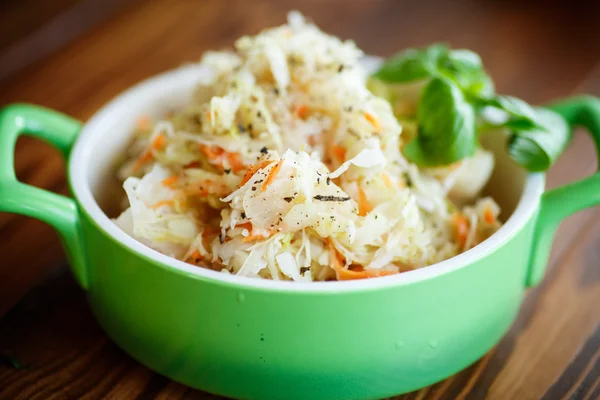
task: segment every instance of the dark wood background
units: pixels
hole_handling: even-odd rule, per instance
[[[354,41],[368,53],[386,56],[404,47],[442,41],[480,53],[499,90],[538,104],[582,92],[600,95],[600,8],[595,1],[548,1],[312,0],[297,1],[87,0],[5,0],[0,2],[0,105],[16,102],[30,102],[47,106],[86,120],[104,103],[135,82],[185,62],[197,60],[203,51],[230,45],[237,36],[282,23],[288,10],[298,8],[329,32]],[[106,337],[88,311],[84,293],[77,287],[65,266],[63,253],[53,229],[37,221],[0,212],[0,399],[89,399],[106,398],[207,399],[216,397],[189,389],[156,374],[132,360]],[[558,232],[546,278],[539,287],[530,290],[515,324],[501,343],[476,364],[441,383],[398,399],[600,399],[600,209],[591,209],[569,218]],[[63,161],[48,145],[23,137],[18,142],[15,165],[20,180],[61,193],[67,192]],[[549,174],[548,187],[554,187],[594,172],[596,163],[591,140],[579,132],[570,148]]]

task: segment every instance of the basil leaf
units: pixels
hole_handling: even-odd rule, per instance
[[[477,144],[474,109],[466,100],[461,90],[453,81],[443,78],[433,78],[423,90],[417,112],[417,117],[419,124],[419,131],[417,136],[410,142],[406,144],[403,150],[404,155],[411,161],[421,165],[428,166],[447,165],[474,154]]]
[[[382,65],[380,69],[373,75],[377,79],[388,82],[406,82],[433,77],[437,75],[438,71],[438,65],[440,57],[448,52],[446,45],[436,44],[423,49],[409,49],[392,57]]]
[[[453,80],[469,95],[479,97],[489,97],[493,95],[494,91],[494,85],[490,78],[484,71],[481,59],[476,53],[468,50],[461,49],[459,50],[453,50],[446,53],[440,58],[438,69],[445,76]]]
[[[502,110],[506,112],[510,118],[510,119],[503,125],[512,129],[524,129],[543,128],[537,124],[536,119],[537,118],[535,109],[525,102],[517,98],[510,96],[495,96],[494,98],[482,100],[485,105],[491,106]]]
[[[570,130],[566,121],[558,114],[548,109],[540,108],[532,109],[534,112],[533,119],[535,123],[535,127],[527,129],[513,130],[508,145],[508,152],[512,159],[519,164],[530,171],[542,171],[547,169],[555,162],[565,149],[570,139]]]

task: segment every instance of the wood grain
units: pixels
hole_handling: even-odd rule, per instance
[[[130,2],[129,0],[66,0],[52,1],[27,0],[18,2],[4,2],[0,6],[5,8],[2,13],[7,24],[0,24],[0,79],[6,79],[12,74],[24,68],[33,62],[41,59],[88,30]]]
[[[533,102],[544,102],[580,91],[600,95],[600,77],[597,26],[600,7],[589,2],[533,2],[451,1],[344,1],[340,0],[276,1],[219,1],[151,0],[124,7],[83,34],[78,34],[68,45],[0,82],[0,104],[23,101],[41,104],[85,120],[120,91],[142,79],[185,62],[197,60],[203,51],[228,46],[238,36],[284,22],[286,11],[297,7],[325,29],[344,38],[353,38],[367,53],[388,55],[400,48],[441,41],[480,52],[501,93],[512,93]],[[133,361],[104,335],[86,305],[85,295],[76,285],[64,266],[64,257],[54,233],[40,222],[0,213],[0,316],[0,355],[10,355],[30,367],[22,370],[0,365],[0,399],[213,399],[217,397],[189,389],[158,375]],[[593,399],[600,397],[600,252],[600,211],[593,209],[577,214],[565,222],[558,233],[546,278],[540,286],[531,290],[512,329],[499,345],[473,366],[440,383],[396,399],[554,399],[558,398]],[[16,170],[20,180],[66,194],[63,161],[48,145],[24,138],[16,148]],[[549,171],[548,186],[553,187],[593,172],[596,159],[590,139],[580,132],[562,159]]]

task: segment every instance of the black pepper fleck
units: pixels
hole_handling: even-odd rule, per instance
[[[352,198],[348,197],[347,197],[328,195],[317,195],[313,197],[313,199],[321,201],[340,202],[348,201]]]
[[[268,152],[268,150],[266,146],[265,146],[261,148],[260,151],[263,154],[267,154]]]
[[[360,135],[352,128],[348,128],[348,133],[357,138],[360,139]]]
[[[289,203],[290,202],[293,200],[293,197],[284,197],[283,199],[287,202]]]
[[[404,179],[406,183],[407,187],[412,187],[413,185],[412,179],[411,179],[409,174],[406,172],[404,172],[403,175]]]

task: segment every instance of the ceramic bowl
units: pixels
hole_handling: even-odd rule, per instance
[[[505,223],[497,233],[471,250],[438,264],[393,276],[357,281],[304,283],[273,281],[234,276],[192,266],[161,254],[134,240],[114,225],[101,206],[124,193],[110,183],[115,157],[126,145],[137,118],[142,114],[159,115],[167,109],[186,103],[199,76],[196,67],[186,67],[154,77],[130,89],[103,107],[85,125],[59,113],[30,105],[10,105],[0,112],[0,211],[22,214],[50,223],[59,232],[76,279],[86,292],[91,309],[108,335],[134,359],[176,381],[213,393],[243,399],[356,399],[381,398],[417,389],[444,379],[477,360],[501,339],[517,314],[526,288],[541,281],[554,233],[561,220],[575,211],[600,203],[600,176],[594,175],[576,183],[545,193],[543,173],[527,174],[508,159],[502,141],[486,141],[485,145],[496,153],[497,166],[487,191],[501,203]],[[19,134],[28,134],[47,141],[59,148],[68,160],[68,177],[73,197],[68,198],[17,182],[13,165],[14,145]],[[572,124],[586,125],[600,146],[600,101],[584,96],[552,106]]]

